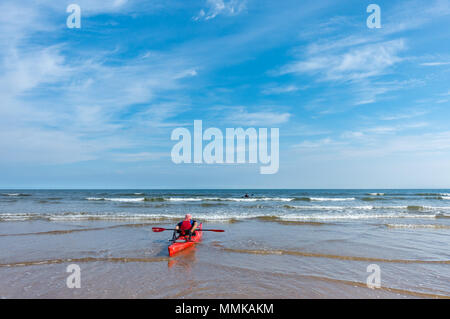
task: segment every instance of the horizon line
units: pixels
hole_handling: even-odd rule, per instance
[[[443,190],[450,190],[450,187],[418,188],[0,188],[1,191],[6,190]]]

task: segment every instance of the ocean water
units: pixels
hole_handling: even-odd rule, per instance
[[[417,221],[429,221],[438,218],[450,217],[450,190],[441,190],[27,190],[2,190],[0,196],[0,221],[36,220],[145,220],[181,218],[188,212],[194,214],[197,219],[212,221],[220,221],[241,220],[257,218],[277,218],[288,221],[311,220],[325,222],[338,220],[343,221],[393,219],[417,219]],[[245,193],[250,198],[244,198]]]
[[[63,298],[247,298],[433,298],[450,297],[450,190],[375,190],[0,190],[0,297]],[[186,214],[190,213],[207,228],[225,229],[224,233],[205,232],[202,243],[169,259],[167,249],[170,232],[153,233],[150,227],[159,226],[170,228]],[[65,268],[73,262],[82,267],[83,284],[81,289],[67,289]],[[368,266],[374,264],[381,269],[381,289],[367,288]],[[181,278],[193,284],[190,289],[180,289],[178,283]]]

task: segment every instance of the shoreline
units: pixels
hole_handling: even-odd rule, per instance
[[[199,298],[241,298],[248,299],[271,298],[277,299],[292,298],[409,298],[450,298],[450,290],[441,287],[450,276],[447,269],[450,260],[432,260],[410,256],[405,252],[401,259],[388,259],[383,256],[372,257],[365,243],[359,252],[349,255],[333,244],[314,246],[317,228],[331,228],[335,234],[334,226],[315,226],[311,225],[291,226],[270,223],[277,234],[301,231],[304,241],[302,249],[294,243],[277,240],[275,244],[260,236],[246,236],[233,243],[228,241],[229,237],[245,228],[250,234],[268,223],[259,221],[241,222],[236,224],[210,223],[208,227],[223,228],[227,231],[223,237],[207,234],[201,243],[172,257],[166,252],[168,234],[151,233],[150,228],[155,225],[166,226],[171,224],[124,224],[109,222],[101,227],[95,220],[80,224],[76,222],[81,229],[73,227],[74,222],[40,222],[59,229],[46,232],[2,234],[5,241],[16,240],[16,253],[6,258],[4,254],[0,260],[0,297],[5,298]],[[383,272],[381,289],[369,289],[365,281],[367,276],[366,267],[374,263],[379,264]],[[81,269],[81,290],[65,288],[66,266],[77,263]],[[424,286],[420,279],[408,284],[401,284],[398,280],[410,281],[409,275],[417,276],[430,271],[430,279],[437,273],[443,277]],[[191,285],[201,285],[201,290],[180,291],[177,282],[186,275]],[[349,250],[356,250],[361,243],[352,240],[344,245]],[[9,222],[21,226],[34,227],[33,222]],[[153,282],[157,278],[166,278],[165,284]],[[241,248],[242,244],[254,247],[248,250]],[[35,224],[35,228],[42,229],[42,225]],[[340,254],[329,254],[330,249]],[[60,253],[58,247],[66,247]]]
[[[448,237],[450,233],[450,200],[445,199],[450,190],[403,190],[387,191],[367,190],[345,191],[255,191],[253,198],[241,198],[241,191],[150,191],[146,190],[90,191],[16,191],[13,196],[0,196],[0,298],[206,298],[281,299],[314,298],[450,298],[450,282]],[[171,232],[152,233],[152,227],[171,228],[187,211],[210,229],[224,229],[223,233],[205,233],[201,242],[169,258],[167,249]],[[79,267],[81,274],[81,288],[69,289],[66,282],[70,274],[66,271],[69,265]],[[372,269],[379,269],[380,289],[371,289],[368,285],[374,273]],[[367,206],[367,197],[374,200]],[[178,283],[187,281],[186,287]]]

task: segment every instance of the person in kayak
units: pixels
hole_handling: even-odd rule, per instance
[[[173,239],[174,240],[178,239],[181,236],[189,236],[189,240],[193,234],[194,236],[195,232],[195,231],[198,226],[198,225],[197,221],[193,220],[191,214],[186,214],[185,217],[184,221],[181,222],[176,225],[174,234]]]

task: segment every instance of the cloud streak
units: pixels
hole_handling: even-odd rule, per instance
[[[233,16],[237,15],[243,12],[246,8],[247,0],[206,0],[206,9],[201,9],[199,13],[192,19],[196,21],[201,20],[210,20],[216,18],[218,15]]]
[[[320,81],[356,81],[385,74],[396,64],[403,60],[398,54],[405,49],[405,41],[401,39],[397,40],[387,41],[379,43],[366,45],[361,47],[352,48],[343,53],[333,53],[313,55],[308,56],[304,59],[292,63],[281,68],[280,75],[292,73],[317,75]]]

